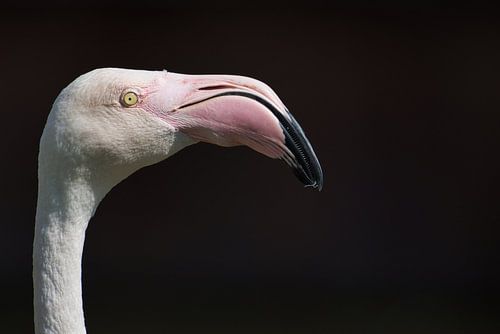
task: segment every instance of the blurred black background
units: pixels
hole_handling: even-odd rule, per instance
[[[36,197],[37,145],[51,104],[61,89],[79,75],[97,67],[160,69],[193,74],[220,73],[253,76],[271,85],[305,129],[323,165],[326,185],[321,193],[302,188],[286,166],[244,148],[223,149],[199,143],[158,164],[141,170],[119,185],[102,202],[88,229],[83,268],[84,302],[89,333],[498,333],[500,328],[499,303],[498,180],[500,27],[497,13],[482,5],[451,7],[427,1],[403,5],[396,1],[310,2],[295,4],[261,1],[248,3],[187,1],[127,1],[86,1],[84,5],[54,1],[33,6],[8,0],[0,13],[1,116],[0,241],[0,333],[32,333],[31,253]]]

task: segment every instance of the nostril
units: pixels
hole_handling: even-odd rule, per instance
[[[237,87],[227,84],[221,84],[219,85],[208,86],[204,87],[198,88],[198,90],[206,91],[213,90],[230,89],[233,89]]]

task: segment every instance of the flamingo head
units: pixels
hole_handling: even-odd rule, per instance
[[[61,92],[54,104],[48,119],[41,142],[40,164],[52,164],[56,160],[65,162],[65,168],[85,170],[87,174],[96,175],[106,174],[115,184],[140,168],[160,161],[189,145],[201,141],[223,146],[244,145],[271,158],[284,160],[305,185],[321,190],[323,179],[321,167],[311,145],[299,125],[272,89],[260,81],[248,77],[225,75],[186,75],[162,71],[149,71],[105,68],[95,70],[80,76]]]

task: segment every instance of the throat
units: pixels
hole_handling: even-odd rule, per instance
[[[45,170],[41,167],[39,175],[39,186],[33,255],[34,304],[35,326],[35,334],[61,334],[65,333],[80,334],[85,333],[81,281],[81,263],[86,230],[88,223],[104,193],[95,190],[87,178],[83,177],[85,173],[72,171],[71,174]]]

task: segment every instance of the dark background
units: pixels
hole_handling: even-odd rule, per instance
[[[271,85],[304,127],[326,173],[323,192],[303,189],[286,166],[244,148],[223,149],[205,144],[193,146],[159,164],[141,170],[119,185],[103,200],[88,229],[83,268],[84,299],[88,333],[499,333],[499,298],[498,175],[500,40],[499,16],[488,7],[435,5],[429,1],[403,5],[395,1],[309,2],[298,5],[281,2],[216,3],[196,1],[155,3],[150,1],[87,1],[76,8],[64,1],[45,2],[34,7],[8,0],[0,15],[1,164],[0,193],[0,333],[32,333],[31,253],[36,197],[37,144],[51,105],[60,90],[79,75],[97,67],[161,69],[194,74],[216,73],[250,75]]]

